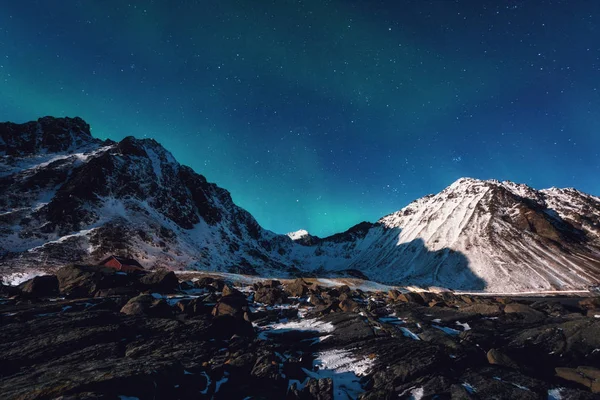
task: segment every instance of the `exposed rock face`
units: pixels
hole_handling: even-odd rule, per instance
[[[23,124],[6,123],[0,124],[0,155],[17,156],[28,156],[40,154],[66,152],[81,148],[91,144],[101,144],[100,140],[94,139],[91,135],[89,125],[80,118],[62,118],[44,117],[35,122]]]
[[[249,213],[234,204],[229,193],[176,161],[170,153],[154,140],[127,137],[118,143],[93,139],[86,123],[80,119],[46,117],[27,124],[0,124],[0,274],[6,276],[35,266],[51,272],[65,263],[93,263],[111,254],[135,257],[146,267],[185,268],[287,277],[303,275],[368,277],[379,282],[500,292],[584,288],[600,284],[600,199],[571,189],[538,190],[508,182],[461,179],[438,194],[424,197],[374,223],[363,222],[342,233],[323,238],[312,236],[305,230],[282,236],[263,229]]]

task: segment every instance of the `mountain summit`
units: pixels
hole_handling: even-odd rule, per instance
[[[598,283],[600,272],[600,199],[572,189],[537,190],[515,183],[461,178],[438,194],[424,197],[374,223],[363,222],[345,232],[321,239],[302,231],[281,235],[263,229],[249,213],[234,204],[229,193],[175,160],[173,156],[154,140],[128,137],[117,143],[92,138],[88,125],[81,118],[46,118],[24,124],[0,123],[0,274],[5,275],[30,269],[52,269],[69,262],[94,262],[112,254],[134,257],[148,267],[158,267],[214,270],[283,277],[300,274],[323,275],[341,273],[368,277],[379,282],[493,291],[513,291],[584,288]]]

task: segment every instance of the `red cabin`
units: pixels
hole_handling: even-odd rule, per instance
[[[132,272],[145,271],[141,264],[136,261],[136,260],[113,255],[109,257],[103,261],[98,265],[100,265],[115,269],[119,271],[128,272]]]

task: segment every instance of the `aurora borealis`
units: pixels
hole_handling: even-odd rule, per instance
[[[231,192],[235,202],[250,211],[264,227],[282,233],[303,228],[321,236],[344,230],[363,220],[371,221],[401,208],[414,199],[438,191],[462,176],[515,181],[536,187],[571,187],[600,196],[600,2],[591,1],[389,1],[319,0],[239,1],[3,0],[0,15],[0,121],[25,122],[46,115],[83,117],[92,127],[94,136],[118,140],[129,135],[155,138],[184,163]]]

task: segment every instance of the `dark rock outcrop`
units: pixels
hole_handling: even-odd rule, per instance
[[[148,274],[141,277],[139,280],[140,283],[145,290],[156,291],[163,293],[167,293],[175,291],[179,285],[179,281],[177,277],[173,271],[160,270]]]
[[[59,291],[59,283],[57,277],[54,275],[44,275],[40,276],[37,276],[19,285],[18,288],[23,295],[33,297],[49,297],[58,295]]]

